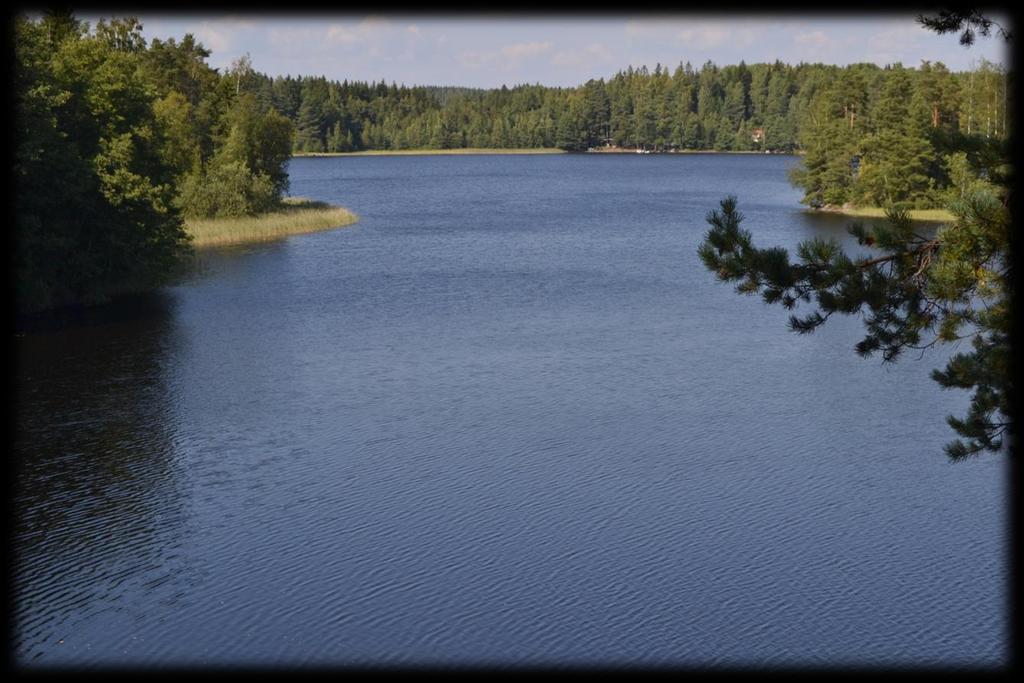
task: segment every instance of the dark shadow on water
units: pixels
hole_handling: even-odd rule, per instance
[[[102,612],[134,618],[130,596],[142,590],[173,600],[192,573],[180,561],[185,519],[182,475],[175,448],[176,423],[168,377],[168,354],[175,345],[174,298],[166,292],[121,299],[107,306],[72,308],[33,318],[29,330],[16,336],[15,406],[11,494],[13,498],[12,551],[14,645],[16,657],[27,661],[44,654],[55,655],[67,633],[93,630],[90,620]]]
[[[52,332],[82,327],[100,326],[169,316],[174,303],[171,295],[161,289],[150,292],[122,296],[109,303],[91,306],[79,304],[67,306],[37,314],[18,316],[15,320],[15,330],[18,335]]]

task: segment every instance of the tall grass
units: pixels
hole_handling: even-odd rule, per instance
[[[913,209],[908,212],[911,220],[933,222],[952,222],[955,217],[945,209]],[[878,207],[843,207],[841,208],[829,208],[823,210],[833,213],[854,217],[877,218],[886,218],[885,210]]]
[[[452,148],[450,149],[417,149],[395,150],[368,150],[353,152],[298,153],[292,155],[298,157],[324,157],[347,156],[381,156],[422,155],[463,155],[486,154],[490,155],[511,154],[562,154],[566,151],[556,148]]]
[[[190,219],[185,221],[185,229],[192,237],[192,244],[196,247],[224,246],[276,240],[291,235],[318,231],[351,225],[358,220],[358,216],[346,209],[321,202],[300,198],[286,198],[281,210],[255,216],[209,219]]]

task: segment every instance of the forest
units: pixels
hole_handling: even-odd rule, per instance
[[[288,186],[287,163],[292,151],[293,125],[282,114],[259,107],[251,94],[239,90],[237,80],[208,66],[210,52],[192,38],[144,41],[137,19],[100,20],[93,28],[66,12],[52,12],[35,21],[21,16],[13,22],[15,137],[13,160],[15,239],[13,270],[16,311],[24,314],[70,305],[103,303],[120,294],[150,290],[165,283],[188,265],[191,250],[183,219],[255,215],[279,206]]]
[[[718,66],[708,61],[697,70],[688,62],[671,70],[662,66],[629,68],[606,80],[591,80],[575,89],[532,85],[484,89],[397,86],[393,83],[337,82],[314,76],[272,78],[252,71],[239,75],[242,88],[253,94],[261,107],[285,115],[295,125],[294,151],[310,153],[413,149],[558,147],[572,152],[601,148],[645,149],[655,151],[697,150],[798,153],[804,155],[804,168],[792,178],[806,192],[805,203],[815,207],[848,203],[882,207],[904,202],[913,209],[941,206],[956,162],[950,158],[973,135],[1004,140],[1008,135],[1010,77],[1003,68],[983,60],[975,70],[955,74],[938,61],[907,69],[901,65],[745,64]]]
[[[559,148],[573,152],[620,149],[798,153],[804,161],[791,176],[811,208],[850,205],[914,208],[943,207],[977,162],[978,140],[1001,141],[1009,137],[1011,77],[1003,68],[983,60],[975,70],[956,74],[940,63],[923,63],[914,69],[899,65],[747,64],[626,68],[607,80],[593,79],[575,88],[522,85],[489,89],[336,81],[320,76],[268,76],[255,70],[247,54],[222,71],[209,66],[210,51],[192,37],[145,40],[136,18],[101,20],[93,28],[66,12],[50,12],[35,20],[20,16],[14,23],[16,138],[14,161],[18,247],[14,267],[19,310],[43,309],[68,303],[104,301],[116,292],[150,288],[166,280],[190,253],[182,220],[262,214],[279,206],[288,189],[287,162],[292,154],[387,150],[477,148]]]

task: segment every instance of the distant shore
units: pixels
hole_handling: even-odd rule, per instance
[[[559,148],[450,148],[446,149],[373,150],[367,150],[352,152],[303,152],[295,153],[291,156],[304,158],[317,157],[389,156],[456,155],[507,155],[568,154],[573,153]],[[750,151],[696,150],[686,149],[639,152],[635,149],[611,147],[592,148],[579,154],[681,154],[760,155],[775,155],[798,156],[801,152]]]
[[[532,154],[565,154],[565,151],[557,148],[453,148],[449,149],[421,149],[399,150],[368,150],[353,152],[294,153],[292,157],[338,157],[361,156],[409,156],[432,155],[489,155],[502,154],[509,155]]]
[[[291,235],[308,233],[347,226],[357,222],[359,217],[354,213],[344,208],[306,199],[293,197],[285,198],[283,209],[256,216],[208,219],[190,219],[185,222],[185,230],[192,238],[192,246],[199,248],[256,243],[276,240]]]
[[[588,149],[586,153],[594,154],[701,154],[744,155],[781,155],[794,156],[800,154],[796,152],[757,151],[743,150],[737,151],[702,149],[680,149],[639,152],[635,149],[614,147],[600,147]]]
[[[827,206],[817,209],[805,209],[812,213],[831,213],[853,217],[876,218],[886,218],[885,209],[878,207]],[[946,209],[916,209],[909,211],[910,220],[928,222],[952,222],[956,217]]]

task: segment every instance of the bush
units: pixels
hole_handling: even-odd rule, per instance
[[[191,218],[217,218],[260,214],[276,208],[280,202],[280,197],[271,179],[265,173],[252,173],[243,162],[229,162],[213,168],[206,173],[190,174],[184,179],[178,201],[183,214]]]

